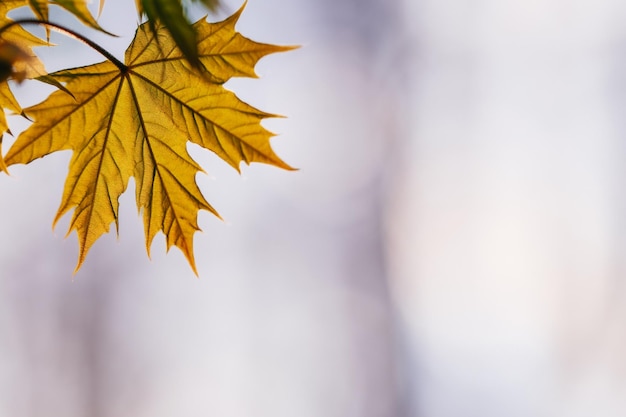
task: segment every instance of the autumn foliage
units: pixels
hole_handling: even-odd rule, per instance
[[[46,74],[31,47],[45,45],[46,41],[33,36],[22,27],[31,21],[9,23],[6,13],[13,8],[29,4],[40,21],[47,21],[47,1],[0,1],[0,26],[12,25],[0,33],[0,64],[4,65],[7,75],[0,84],[0,106],[7,111],[22,114],[34,123],[17,137],[0,166],[5,170],[13,164],[26,164],[56,151],[73,150],[62,199],[55,221],[72,211],[69,233],[76,230],[79,242],[78,270],[95,241],[114,224],[118,228],[118,201],[133,176],[136,186],[136,203],[142,213],[148,252],[155,235],[164,232],[168,249],[175,245],[184,253],[195,273],[193,246],[194,233],[199,230],[197,219],[200,209],[218,214],[205,199],[196,183],[195,175],[203,170],[187,153],[187,143],[191,142],[210,150],[238,171],[241,162],[260,162],[290,169],[273,151],[270,145],[272,134],[259,124],[265,118],[274,116],[244,103],[222,85],[232,77],[255,77],[254,66],[266,54],[293,49],[251,41],[237,32],[234,27],[244,7],[222,22],[212,23],[201,20],[192,25],[181,19],[166,21],[161,18],[155,5],[181,6],[176,0],[152,0],[139,3],[139,11],[145,11],[146,4],[153,9],[147,21],[139,26],[122,62],[94,44],[107,60],[100,63]],[[41,103],[25,109],[20,108],[7,83],[9,78],[18,79],[35,78],[60,87]],[[92,28],[101,29],[82,1],[57,1],[53,4],[61,5]],[[177,25],[191,31],[193,44],[177,35]],[[0,128],[4,134],[9,130],[2,112]]]

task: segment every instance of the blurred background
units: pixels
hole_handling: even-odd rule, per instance
[[[60,153],[11,170],[0,182],[3,229],[0,245],[0,416],[15,417],[205,417],[379,417],[626,416],[626,180],[623,166],[626,159],[626,3],[618,0],[483,0],[471,2],[448,0],[250,0],[237,27],[245,35],[261,42],[303,45],[299,50],[267,57],[257,67],[260,80],[234,80],[227,85],[243,99],[262,110],[287,116],[264,124],[279,135],[271,142],[280,156],[300,171],[288,172],[262,165],[245,166],[241,176],[209,152],[190,146],[191,153],[210,175],[198,175],[199,187],[226,221],[202,212],[195,240],[199,280],[176,248],[166,255],[163,236],[156,237],[150,261],[146,255],[141,221],[135,209],[133,183],[121,200],[120,238],[110,233],[96,243],[76,276],[77,238],[65,238],[69,215],[52,232],[50,228],[60,200],[70,155]],[[107,0],[99,22],[119,39],[92,32],[60,10],[51,10],[51,19],[75,28],[122,57],[138,21],[132,1]],[[57,46],[39,51],[49,71],[102,60],[82,44],[53,33]],[[24,83],[16,92],[24,106],[38,102],[50,91],[36,83]],[[228,0],[213,21],[238,10],[240,2]],[[22,118],[9,120],[14,134],[28,126]],[[11,16],[30,16],[26,8]]]

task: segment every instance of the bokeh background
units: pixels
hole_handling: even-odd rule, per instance
[[[265,122],[278,135],[272,142],[278,154],[300,171],[288,172],[262,165],[245,166],[241,176],[205,150],[189,149],[209,174],[197,176],[204,194],[225,219],[224,223],[204,212],[195,238],[198,279],[175,248],[166,256],[163,237],[156,238],[149,261],[131,187],[121,199],[120,237],[110,234],[96,243],[81,270],[72,276],[78,250],[75,236],[64,239],[69,215],[52,232],[50,226],[60,200],[70,153],[49,156],[28,166],[16,166],[0,181],[2,228],[0,263],[0,417],[206,417],[409,417],[626,416],[626,220],[626,58],[626,3],[619,0],[474,0],[250,0],[237,28],[248,37],[270,43],[303,45],[299,50],[267,57],[257,66],[260,80],[235,80],[227,85],[243,99],[263,110],[289,117]],[[121,37],[113,39],[84,28],[60,10],[52,10],[51,19],[75,28],[122,57],[138,21],[132,0],[106,0],[100,24]],[[78,42],[52,34],[59,46],[40,51],[48,70],[100,61],[101,57]],[[24,83],[17,91],[22,104],[34,104],[50,91],[36,83]],[[227,0],[215,21],[239,9],[240,2]],[[16,116],[9,121],[15,134],[28,125]],[[14,12],[13,17],[30,15],[26,9]]]

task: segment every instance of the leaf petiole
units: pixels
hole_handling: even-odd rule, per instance
[[[39,19],[28,18],[30,19],[19,19],[12,21],[4,26],[0,27],[0,36],[7,30],[14,26],[21,25],[37,25],[52,29],[67,36],[74,38],[87,45],[98,52],[111,62],[123,72],[125,72],[128,67],[104,48],[90,39],[62,25]]]

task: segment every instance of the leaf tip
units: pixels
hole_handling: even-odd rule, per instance
[[[211,210],[209,210],[213,215],[217,217],[220,221],[225,222],[224,218],[215,210],[212,207]]]
[[[0,172],[4,172],[8,175],[10,175],[9,170],[8,172],[8,167],[6,164],[2,155],[1,148],[2,150],[2,143],[3,135],[0,135]]]
[[[76,266],[72,273],[72,280],[73,280],[82,265],[82,262],[79,261]]]
[[[187,260],[194,274],[195,274],[196,278],[199,278],[199,275],[197,269],[193,252],[187,252],[189,251],[182,249],[184,248],[180,248]]]
[[[79,255],[76,266],[71,276],[75,276],[78,272],[83,264],[86,257],[86,251],[82,246],[79,250]]]
[[[279,165],[277,165],[278,167],[288,171],[299,171],[299,168],[293,167],[289,165],[281,160],[282,163]]]
[[[277,50],[274,52],[286,52],[299,49],[303,47],[302,45],[277,45],[275,46]]]

